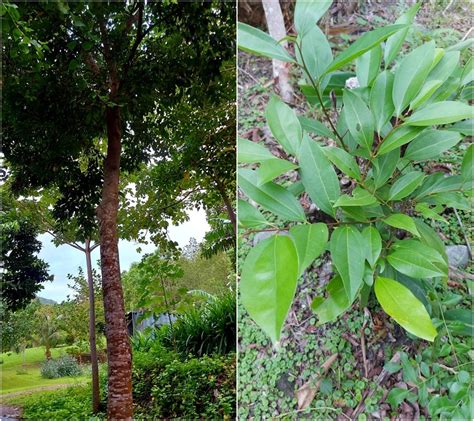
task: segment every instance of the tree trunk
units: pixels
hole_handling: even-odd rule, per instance
[[[271,36],[276,40],[280,40],[286,36],[286,31],[282,12],[279,0],[263,0],[262,2],[267,23],[268,30]],[[289,69],[287,63],[275,59],[272,60],[273,76],[279,88],[281,96],[285,102],[292,102],[293,98],[293,89],[290,82],[289,73]],[[285,48],[287,45],[286,41],[280,44]]]
[[[107,108],[106,114],[108,143],[104,169],[104,183],[102,193],[102,199],[97,211],[99,223],[100,249],[103,294],[106,328],[108,367],[108,394],[107,411],[109,420],[132,420],[131,356],[131,351],[126,322],[122,288],[121,284],[119,258],[117,224],[121,144],[121,120],[119,106]]]
[[[51,360],[51,353],[50,346],[48,341],[46,341],[45,346],[45,356],[47,360]]]
[[[230,220],[233,226],[234,237],[235,236],[237,235],[237,224],[235,212],[232,205],[231,201],[227,195],[224,187],[218,180],[217,182],[217,187],[220,194],[224,202]]]
[[[99,374],[97,353],[96,338],[95,323],[96,319],[95,314],[95,295],[92,270],[91,255],[90,240],[88,239],[85,243],[85,249],[88,285],[89,293],[89,336],[91,360],[92,382],[92,409],[93,413],[97,413],[99,411],[100,399],[99,378]]]

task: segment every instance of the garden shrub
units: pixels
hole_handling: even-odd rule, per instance
[[[81,368],[77,362],[73,357],[67,355],[55,359],[51,359],[44,362],[41,367],[41,373],[42,377],[50,379],[69,376],[78,376],[82,374]]]
[[[22,407],[22,419],[29,420],[83,420],[106,419],[105,413],[96,414],[94,418],[91,409],[91,389],[89,384],[82,386],[76,386],[58,390],[38,393],[23,396],[9,400],[9,404],[18,405]]]
[[[473,146],[467,148],[459,174],[448,174],[430,162],[460,143],[465,135],[472,135],[472,107],[473,61],[460,65],[460,51],[473,44],[468,40],[446,49],[436,48],[434,40],[400,56],[404,40],[420,4],[414,5],[393,24],[367,32],[335,57],[325,34],[315,24],[331,5],[331,1],[310,2],[298,0],[295,7],[294,24],[297,34],[286,38],[294,47],[294,56],[267,34],[246,24],[239,24],[239,47],[246,51],[289,63],[301,71],[301,88],[315,114],[324,117],[324,122],[301,116],[276,96],[272,96],[264,113],[271,132],[281,148],[279,158],[263,145],[246,139],[238,140],[238,159],[245,166],[239,169],[239,187],[249,201],[238,200],[239,226],[249,232],[266,231],[274,233],[251,249],[242,265],[240,285],[241,301],[250,316],[277,345],[296,291],[298,279],[325,250],[329,252],[335,274],[327,286],[325,295],[313,298],[312,307],[320,324],[335,320],[357,301],[365,307],[372,291],[384,311],[412,335],[433,342],[438,334],[437,326],[444,317],[432,311],[440,307],[434,287],[434,280],[448,280],[448,261],[443,242],[429,224],[441,219],[446,208],[470,209],[467,197],[471,193]],[[275,224],[261,210],[279,217]],[[304,209],[300,198],[303,194],[307,205]],[[293,177],[281,177],[290,172]]]
[[[160,329],[157,337],[162,344],[169,349],[173,349],[185,356],[189,354],[196,356],[211,355],[215,353],[223,355],[235,350],[236,342],[236,300],[234,292],[229,292],[224,295],[210,300],[200,306],[193,307],[189,309],[176,320],[172,325],[164,326]]]
[[[183,361],[180,356],[172,351],[156,354],[149,354],[135,353],[132,384],[135,407],[135,418],[152,419],[172,418],[195,419],[233,419],[235,415],[235,397],[236,389],[235,354],[207,356],[199,358],[190,358]]]

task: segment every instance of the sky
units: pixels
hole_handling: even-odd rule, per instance
[[[79,266],[81,266],[85,273],[85,257],[84,253],[67,245],[55,246],[52,241],[52,237],[48,234],[43,234],[39,238],[42,243],[42,248],[38,256],[49,264],[49,273],[54,275],[54,281],[45,283],[43,288],[37,295],[60,302],[66,299],[68,294],[73,293],[68,287],[67,274],[77,275]],[[172,226],[168,229],[171,240],[178,242],[179,246],[183,247],[189,243],[189,239],[193,237],[199,242],[201,242],[205,234],[210,229],[206,219],[205,211],[196,209],[189,212],[189,220],[178,226]],[[142,244],[135,242],[119,240],[120,267],[122,271],[126,270],[130,267],[132,263],[140,261],[142,256],[155,250],[154,244]],[[99,248],[96,248],[92,253],[93,266],[98,269],[98,261],[100,257]],[[139,246],[142,250],[139,254],[136,250]]]

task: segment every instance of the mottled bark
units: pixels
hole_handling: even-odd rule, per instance
[[[92,270],[90,240],[86,240],[85,245],[87,275],[89,298],[89,337],[91,361],[92,383],[92,409],[93,413],[97,413],[99,409],[100,401],[99,375],[96,340],[95,319],[96,321],[95,312],[95,295]]]
[[[131,361],[131,351],[126,322],[122,289],[120,275],[117,224],[121,145],[121,122],[119,106],[106,109],[108,146],[104,169],[104,182],[101,202],[98,208],[102,281],[106,328],[108,367],[108,394],[107,411],[109,420],[132,420]]]
[[[286,31],[282,12],[279,0],[264,0],[262,2],[265,14],[268,29],[270,34],[274,39],[279,40],[283,39],[286,35]],[[272,60],[273,76],[278,86],[281,96],[285,102],[292,102],[294,92],[291,84],[288,64],[277,59]],[[279,43],[285,48],[287,47],[287,41]]]

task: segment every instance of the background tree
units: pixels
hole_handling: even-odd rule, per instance
[[[45,356],[47,360],[51,359],[51,348],[56,345],[60,337],[60,330],[55,311],[52,305],[44,305],[39,307],[35,313],[37,320],[36,330],[34,336],[34,340],[40,345],[45,346]]]
[[[16,310],[24,307],[35,297],[37,292],[43,288],[42,284],[47,281],[52,281],[53,276],[48,273],[48,264],[36,256],[41,249],[41,242],[36,238],[39,233],[37,227],[27,218],[19,213],[11,206],[12,201],[3,188],[0,192],[3,200],[0,216],[0,240],[2,245],[1,250],[2,271],[0,284],[1,298],[4,306],[9,310]]]
[[[124,312],[118,253],[117,220],[120,169],[130,172],[157,152],[148,116],[180,101],[185,91],[197,103],[214,91],[209,81],[219,74],[222,61],[233,56],[234,5],[226,2],[198,2],[175,4],[136,1],[129,3],[23,3],[16,5],[21,17],[31,30],[31,37],[45,43],[42,56],[22,55],[15,54],[18,43],[25,44],[25,34],[5,36],[2,50],[4,66],[4,148],[16,189],[44,187],[62,180],[72,180],[73,184],[67,182],[61,183],[60,191],[65,199],[63,203],[79,213],[83,204],[97,199],[97,190],[101,189],[100,203],[97,209],[101,250],[101,263],[109,368],[109,385],[108,414],[110,418],[130,419],[132,415],[131,374],[131,357]],[[94,155],[103,162],[103,173],[93,173],[88,184],[77,184],[69,175],[81,169],[81,156],[89,157]],[[97,148],[93,139],[99,139]]]

